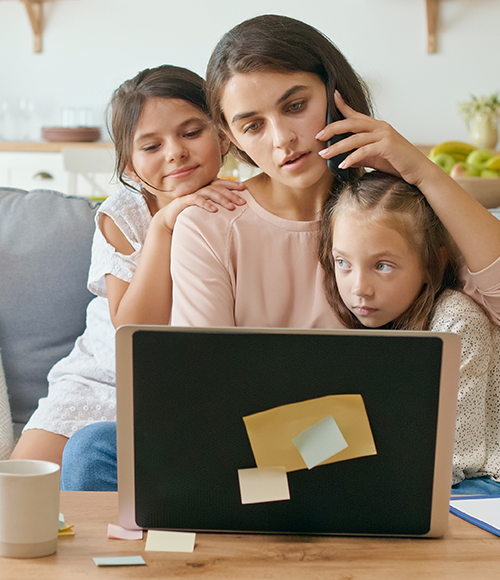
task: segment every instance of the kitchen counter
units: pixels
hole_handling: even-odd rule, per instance
[[[38,141],[34,142],[22,141],[0,141],[0,151],[11,152],[61,152],[62,148],[72,147],[87,148],[114,148],[113,142],[54,142]]]

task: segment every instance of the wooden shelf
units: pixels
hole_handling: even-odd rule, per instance
[[[32,27],[34,38],[34,52],[39,54],[42,50],[42,42],[43,20],[43,0],[21,0],[25,7]]]
[[[112,142],[59,142],[50,142],[6,141],[0,141],[0,152],[59,152],[64,148],[74,147],[83,148],[107,148],[111,149],[115,147]]]
[[[30,22],[33,33],[34,41],[34,52],[38,53],[42,52],[43,15],[43,3],[50,0],[19,0],[24,6]]]
[[[437,27],[438,9],[438,4],[439,0],[426,0],[427,24],[427,53],[431,54],[437,52],[437,38],[436,31]]]

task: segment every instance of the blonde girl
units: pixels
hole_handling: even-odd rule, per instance
[[[452,480],[454,493],[500,494],[500,328],[494,324],[484,309],[463,292],[459,276],[460,267],[456,247],[448,233],[420,191],[400,178],[374,171],[347,185],[328,213],[329,226],[324,228],[325,234],[330,236],[330,243],[325,243],[321,260],[325,268],[325,286],[327,298],[334,312],[347,328],[378,328],[402,330],[430,330],[458,333],[462,340],[462,351]]]

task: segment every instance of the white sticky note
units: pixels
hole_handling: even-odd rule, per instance
[[[112,524],[108,524],[108,528],[107,537],[111,539],[135,540],[139,540],[143,539],[143,530],[129,530],[117,525]]]
[[[66,526],[64,516],[62,513],[59,513],[59,530],[61,530],[65,528]]]
[[[337,424],[331,415],[307,429],[295,437],[292,441],[299,451],[308,468],[311,469],[348,447],[348,445]]]
[[[94,562],[97,566],[131,566],[144,565],[146,564],[144,560],[141,556],[125,556],[121,557],[97,557],[93,558]]]
[[[193,552],[195,543],[196,534],[187,532],[160,531],[156,530],[148,530],[145,551],[152,551],[179,552]]]
[[[287,475],[285,467],[272,467],[240,469],[238,471],[241,499],[242,504],[248,504],[288,500],[290,499],[290,495]]]

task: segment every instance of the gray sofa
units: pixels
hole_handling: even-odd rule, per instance
[[[3,365],[16,437],[38,404],[38,400],[47,393],[47,374],[55,362],[69,353],[76,339],[84,330],[87,303],[94,297],[86,288],[94,226],[94,218],[97,206],[85,198],[68,196],[51,190],[24,190],[0,187],[0,354]]]

